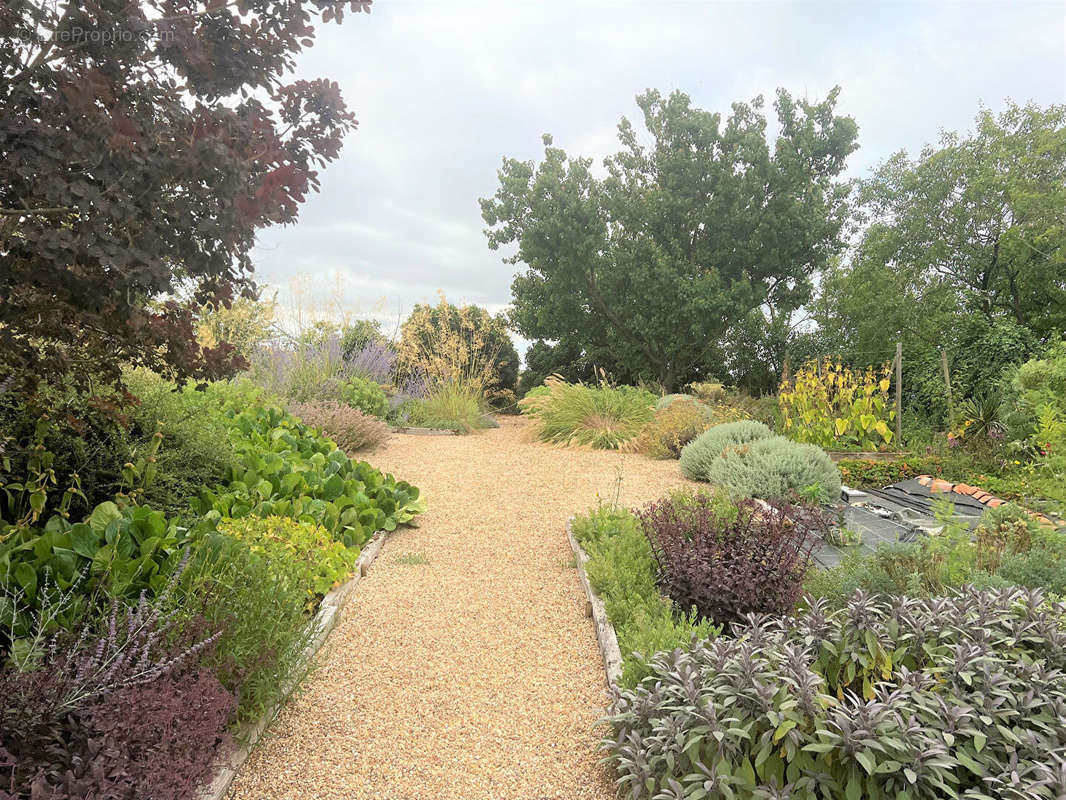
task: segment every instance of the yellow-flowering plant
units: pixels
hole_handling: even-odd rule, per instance
[[[891,365],[887,364],[859,371],[825,358],[821,363],[812,360],[803,365],[792,378],[782,382],[778,396],[785,432],[792,439],[831,449],[847,449],[878,450],[892,443],[894,436],[891,426],[896,414],[889,395],[891,384]]]

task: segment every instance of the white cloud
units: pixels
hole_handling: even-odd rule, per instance
[[[442,2],[377,0],[372,15],[348,15],[342,26],[320,26],[316,45],[299,59],[299,76],[337,79],[361,126],[347,138],[341,157],[321,173],[322,192],[307,199],[298,225],[265,231],[254,254],[261,280],[280,287],[302,277],[320,305],[333,294],[338,306],[391,317],[419,302],[433,302],[440,288],[451,298],[503,309],[514,270],[486,247],[477,198],[493,194],[502,157],[538,159],[545,131],[571,153],[601,158],[615,149],[615,128],[620,116],[638,117],[633,97],[648,87],[686,90],[698,106],[727,113],[731,102],[763,94],[769,104],[778,85],[800,96],[820,97],[836,83],[843,87],[838,109],[858,120],[860,149],[850,160],[850,175],[861,175],[896,149],[916,150],[943,129],[969,129],[980,103],[998,110],[1005,100],[1066,103],[1066,9],[1061,2],[881,3],[725,3],[679,0],[660,2]]]

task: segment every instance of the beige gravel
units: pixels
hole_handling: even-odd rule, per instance
[[[597,749],[607,694],[600,656],[565,534],[566,518],[618,493],[624,505],[644,503],[683,483],[675,461],[657,462],[635,454],[557,448],[529,441],[525,419],[503,417],[500,428],[465,437],[396,435],[368,461],[421,487],[429,506],[418,527],[393,534],[353,595],[345,615],[322,651],[321,665],[281,715],[241,771],[229,796],[238,800],[315,800],[371,798],[378,800],[540,800],[564,798],[605,800],[616,796]]]

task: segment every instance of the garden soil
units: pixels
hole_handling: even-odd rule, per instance
[[[607,799],[617,796],[597,745],[607,729],[600,724],[608,699],[602,663],[566,536],[566,519],[605,500],[638,506],[685,484],[675,461],[653,461],[641,455],[555,447],[531,441],[527,419],[503,417],[499,428],[464,437],[395,435],[379,451],[359,457],[420,487],[429,507],[414,527],[391,534],[320,653],[319,665],[242,768],[228,796],[236,800],[504,800]]]

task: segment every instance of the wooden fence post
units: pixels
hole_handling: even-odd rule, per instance
[[[895,369],[896,387],[896,444],[897,448],[901,446],[901,411],[902,389],[902,342],[897,342],[896,347]]]

